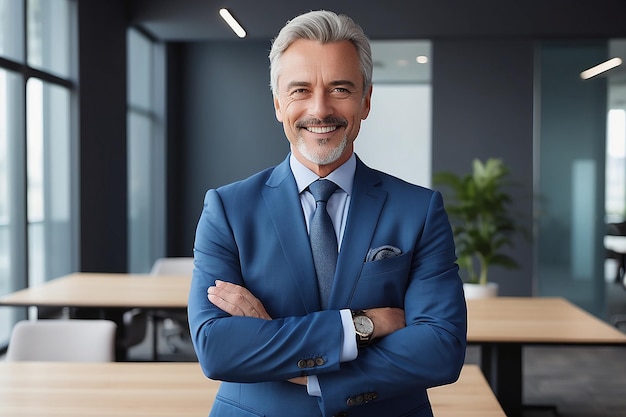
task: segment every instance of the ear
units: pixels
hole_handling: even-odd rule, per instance
[[[280,103],[277,97],[275,96],[273,96],[274,107],[275,109],[275,114],[278,121],[282,123],[283,120],[282,115],[281,109],[280,107]]]
[[[367,91],[364,95],[362,102],[361,120],[365,120],[368,116],[370,111],[372,91],[373,91],[373,86],[370,86]]]

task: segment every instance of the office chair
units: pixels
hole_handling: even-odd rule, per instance
[[[193,352],[191,344],[191,339],[186,311],[182,312],[165,310],[154,310],[152,313],[154,327],[153,336],[153,351],[156,359],[158,354],[157,347],[157,341],[160,329],[171,352],[176,353],[183,347],[187,350]],[[164,257],[156,260],[151,269],[150,275],[172,275],[191,276],[194,268],[194,261],[193,257]]]
[[[624,281],[626,272],[626,254],[614,251],[615,250],[605,249],[605,255],[606,259],[613,259],[617,264],[617,270],[615,278],[615,282],[624,285]],[[606,226],[606,235],[613,236],[626,236],[626,222],[622,222],[620,223],[608,223]]]
[[[79,362],[115,362],[115,346],[117,325],[112,321],[95,319],[42,319],[34,321],[24,320],[17,323],[13,328],[6,356],[6,361],[56,361]]]

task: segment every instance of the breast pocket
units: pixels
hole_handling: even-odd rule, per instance
[[[410,271],[411,257],[411,253],[406,253],[401,255],[376,261],[364,263],[361,272],[353,297],[351,304],[353,308],[392,307],[402,307],[404,303],[404,296],[408,283]]]

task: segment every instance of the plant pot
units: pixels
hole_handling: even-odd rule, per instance
[[[498,284],[496,283],[490,282],[485,285],[476,284],[470,283],[464,283],[463,285],[466,299],[478,299],[483,298],[498,297]]]

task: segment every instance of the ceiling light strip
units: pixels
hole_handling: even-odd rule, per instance
[[[622,60],[616,57],[609,60],[586,70],[580,73],[580,77],[583,79],[588,79],[598,75],[622,64]]]
[[[233,16],[228,9],[222,8],[219,12],[220,15],[231,28],[238,37],[243,38],[246,36],[246,32],[236,19]]]

